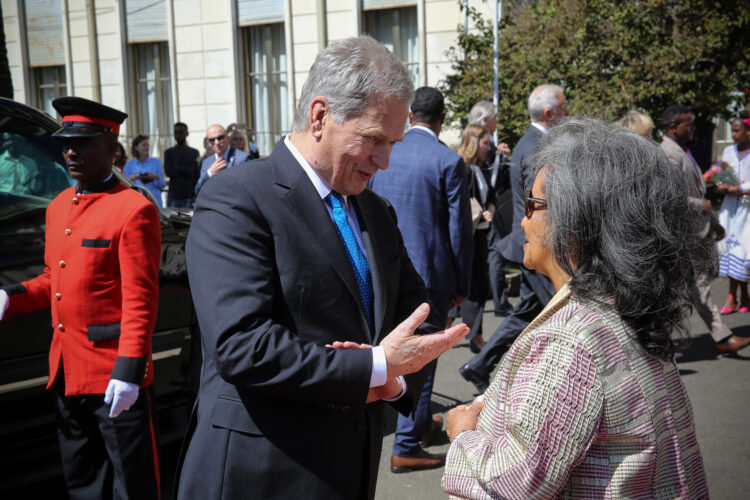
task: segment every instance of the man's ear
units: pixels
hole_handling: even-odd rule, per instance
[[[553,115],[553,108],[545,108],[543,112],[544,120],[547,123],[551,123]]]
[[[308,126],[309,129],[316,140],[320,140],[327,120],[332,119],[327,99],[322,96],[317,96],[312,101],[310,105],[309,121]]]
[[[410,125],[414,126],[414,113],[410,111],[408,117]]]

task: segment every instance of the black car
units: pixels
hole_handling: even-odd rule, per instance
[[[0,322],[0,497],[9,498],[31,486],[50,481],[60,486],[61,469],[51,395],[45,388],[48,378],[48,353],[52,336],[50,310],[15,316]],[[5,99],[0,99],[0,287],[21,282],[41,274],[44,266],[45,210],[50,201],[74,182],[67,174],[62,157],[62,143],[50,134],[61,127],[50,117],[27,106]],[[153,359],[155,367],[154,389],[162,444],[182,439],[197,388],[200,365],[200,349],[197,337],[197,321],[188,284],[185,260],[185,244],[192,213],[160,208],[162,236],[159,308],[153,340]],[[134,185],[115,169],[118,177],[129,186]],[[144,195],[155,201],[149,191],[141,190]]]

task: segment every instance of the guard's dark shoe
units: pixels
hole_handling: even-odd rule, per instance
[[[442,467],[445,463],[446,454],[431,454],[420,447],[419,452],[412,456],[403,456],[391,455],[391,472],[396,473],[402,473],[414,471],[432,469]]]
[[[716,344],[719,354],[730,354],[735,353],[740,350],[749,345],[750,345],[750,337],[741,337],[733,335],[728,338]]]
[[[427,447],[436,442],[440,436],[442,432],[443,424],[443,418],[438,415],[434,415],[431,422],[430,429],[421,437],[420,446]]]
[[[460,367],[459,370],[460,375],[466,380],[474,385],[479,393],[479,394],[483,394],[487,388],[489,384],[489,376],[483,375],[480,374],[471,368],[468,363]]]

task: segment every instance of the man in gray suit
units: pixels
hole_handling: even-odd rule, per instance
[[[207,183],[198,198],[186,248],[188,271],[201,333],[203,359],[200,386],[179,481],[178,498],[207,500],[244,498],[336,500],[373,499],[382,442],[386,401],[404,414],[414,412],[425,378],[418,370],[460,341],[469,330],[464,324],[439,333],[440,318],[430,313],[425,287],[406,253],[391,205],[366,187],[372,175],[388,167],[391,148],[403,138],[407,113],[414,94],[410,74],[398,58],[371,37],[335,41],[319,53],[302,88],[295,115],[293,132],[277,144],[271,155],[225,171]]]
[[[523,266],[523,247],[526,235],[520,225],[524,216],[525,190],[530,189],[534,181],[526,169],[529,157],[536,151],[538,138],[561,118],[568,115],[566,98],[561,87],[556,85],[541,85],[534,89],[529,97],[528,108],[531,120],[531,126],[520,140],[513,151],[510,171],[510,180],[513,199],[513,220],[511,232],[502,239],[498,247],[504,259],[519,266],[522,272],[521,291],[521,300],[512,313],[500,325],[478,354],[460,368],[459,373],[468,381],[474,384],[479,393],[483,393],[489,383],[489,375],[503,354],[521,332],[541,311],[554,294],[554,289],[550,281],[544,276]]]
[[[694,233],[706,238],[724,239],[725,231],[720,225],[709,200],[705,198],[705,185],[701,174],[701,170],[687,147],[688,142],[692,140],[694,129],[694,116],[689,108],[679,105],[672,105],[665,109],[662,115],[662,124],[665,134],[661,144],[661,148],[673,164],[681,169],[684,175],[689,203],[700,210],[703,216],[697,220],[693,228]],[[734,353],[750,344],[750,339],[732,335],[731,330],[722,322],[717,306],[713,303],[710,292],[711,278],[705,275],[692,288],[692,301],[702,319],[709,328],[720,354]]]

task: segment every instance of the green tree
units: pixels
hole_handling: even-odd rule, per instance
[[[661,1],[575,0],[538,0],[532,4],[511,6],[511,14],[501,21],[499,44],[499,135],[513,144],[528,127],[527,98],[533,87],[545,83],[558,83],[564,87],[571,114],[580,113],[611,119],[618,117],[627,109],[640,108],[648,112],[657,123],[663,109],[671,104],[680,103],[691,106],[695,112],[699,128],[714,116],[729,116],[734,110],[728,106],[742,107],[747,103],[750,92],[750,10],[744,0],[665,0]],[[471,33],[458,35],[458,45],[447,51],[455,72],[440,84],[448,99],[449,121],[463,126],[472,103],[492,97],[492,24],[470,8]]]

